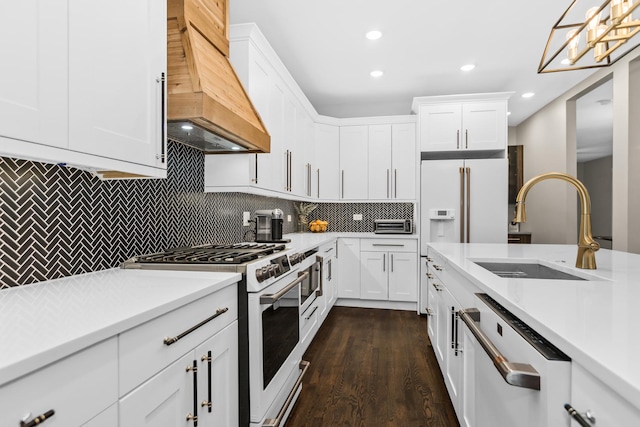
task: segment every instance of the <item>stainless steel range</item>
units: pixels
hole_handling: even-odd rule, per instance
[[[238,286],[239,324],[239,372],[240,426],[276,426],[281,425],[300,391],[302,378],[309,364],[301,360],[302,352],[299,347],[300,316],[313,301],[319,281],[317,261],[313,250],[302,253],[293,253],[283,244],[238,243],[226,245],[209,244],[200,246],[177,248],[163,252],[133,257],[122,264],[122,268],[242,272],[242,279]]]

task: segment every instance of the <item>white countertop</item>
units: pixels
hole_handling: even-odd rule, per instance
[[[25,374],[124,331],[151,319],[239,281],[242,275],[236,273],[228,273],[110,269],[102,271],[12,288],[0,291],[0,386]]]
[[[575,268],[577,245],[453,244],[435,243],[429,245],[447,259],[450,267],[452,267],[550,341],[577,362],[640,409],[640,318],[638,311],[640,300],[640,255],[602,249],[596,252],[597,270],[583,270]],[[587,281],[501,278],[475,264],[473,260],[492,260],[497,258],[540,260],[552,267],[580,276],[595,279]]]

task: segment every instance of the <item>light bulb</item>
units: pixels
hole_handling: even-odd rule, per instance
[[[568,57],[572,64],[575,60],[577,56],[578,52],[578,47],[580,35],[577,29],[571,29],[567,34],[565,39],[569,41],[568,48]]]
[[[601,42],[595,43],[594,50],[594,57],[596,62],[600,62],[605,57],[601,56],[606,52],[606,43]],[[607,27],[604,23],[597,26],[596,33],[596,38],[603,34]]]
[[[593,42],[597,37],[596,33],[596,29],[600,21],[600,14],[597,7],[593,7],[588,9],[586,13],[587,29],[587,42],[591,47]]]

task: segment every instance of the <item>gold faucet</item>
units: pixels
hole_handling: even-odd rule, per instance
[[[516,209],[514,222],[519,223],[526,221],[525,203],[525,199],[528,192],[534,185],[541,181],[548,179],[559,179],[571,183],[577,190],[580,198],[581,206],[580,232],[578,246],[578,251],[576,263],[576,268],[587,269],[596,269],[595,253],[601,246],[593,239],[591,225],[591,203],[589,194],[584,184],[574,177],[564,173],[554,172],[549,172],[535,177],[526,182],[520,189],[516,198]]]

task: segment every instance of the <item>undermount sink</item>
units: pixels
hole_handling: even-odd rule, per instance
[[[537,262],[529,262],[525,263],[519,262],[483,262],[473,261],[478,265],[483,268],[500,277],[507,278],[537,279],[554,280],[573,280],[584,281],[589,279],[581,277],[548,267]]]

